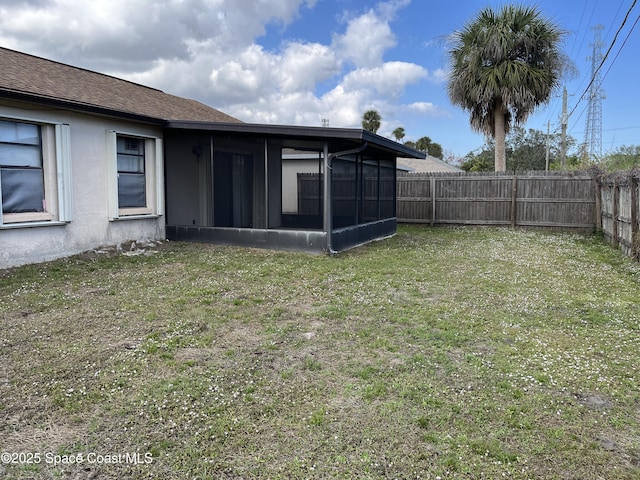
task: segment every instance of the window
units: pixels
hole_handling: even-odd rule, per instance
[[[109,186],[109,214],[111,220],[139,218],[162,215],[163,202],[162,147],[162,140],[158,138],[142,136],[123,132],[109,131],[108,140],[110,163]]]
[[[1,197],[0,227],[30,226],[38,222],[65,222],[71,220],[70,186],[69,129],[68,125],[55,125],[10,119],[0,119],[0,187]]]
[[[46,207],[45,200],[40,127],[34,124],[0,121],[0,177],[2,192],[2,202],[3,214],[34,212],[44,212]]]
[[[118,181],[118,204],[119,208],[147,207],[146,196],[145,169],[145,142],[140,139],[117,136],[117,159]]]

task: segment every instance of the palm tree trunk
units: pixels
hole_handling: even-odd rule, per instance
[[[495,172],[506,172],[506,156],[505,139],[506,135],[505,124],[505,112],[504,107],[501,105],[495,109],[494,117],[495,133]]]

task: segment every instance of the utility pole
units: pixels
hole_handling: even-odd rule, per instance
[[[545,171],[549,171],[549,164],[550,144],[550,121],[549,119],[548,123],[546,141],[545,165]]]
[[[567,126],[568,122],[567,103],[567,98],[568,96],[566,86],[563,89],[562,111],[561,124],[560,161],[562,170],[566,170],[566,151],[567,147],[566,142]]]

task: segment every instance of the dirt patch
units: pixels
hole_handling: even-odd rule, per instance
[[[608,451],[615,451],[619,450],[619,445],[614,441],[610,439],[603,437],[598,437],[598,442],[602,448]]]
[[[80,254],[79,257],[85,259],[90,259],[113,256],[122,254],[126,256],[149,255],[153,255],[169,241],[141,241],[130,240],[128,241],[119,243],[116,245],[103,246]]]
[[[181,362],[185,362],[206,363],[210,360],[220,358],[223,353],[219,348],[200,348],[188,347],[179,349],[175,352],[175,359]]]
[[[47,451],[56,452],[60,447],[73,444],[77,439],[85,434],[85,431],[80,427],[62,423],[57,420],[41,427],[27,425],[23,425],[17,430],[8,434],[3,439],[3,449],[10,452]]]
[[[576,393],[575,396],[578,401],[583,405],[589,408],[598,410],[603,409],[608,409],[612,407],[612,403],[600,394],[588,394]]]

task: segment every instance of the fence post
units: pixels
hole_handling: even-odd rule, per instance
[[[596,231],[601,231],[603,227],[602,214],[601,181],[602,181],[601,177],[595,176],[593,182],[594,180],[595,200],[595,217]]]
[[[512,179],[512,190],[511,213],[511,224],[512,228],[515,228],[517,221],[516,222],[517,210],[517,204],[516,206],[517,198],[517,175],[514,175]]]
[[[434,227],[436,215],[436,179],[433,174],[430,178],[431,201],[431,217],[430,226]]]
[[[630,175],[631,201],[631,255],[633,259],[638,259],[640,255],[640,237],[638,237],[638,200],[637,195],[638,179],[633,172]]]
[[[619,211],[620,193],[618,180],[615,180],[613,184],[613,194],[612,231],[612,246],[617,249],[619,245],[619,241],[618,220]]]

